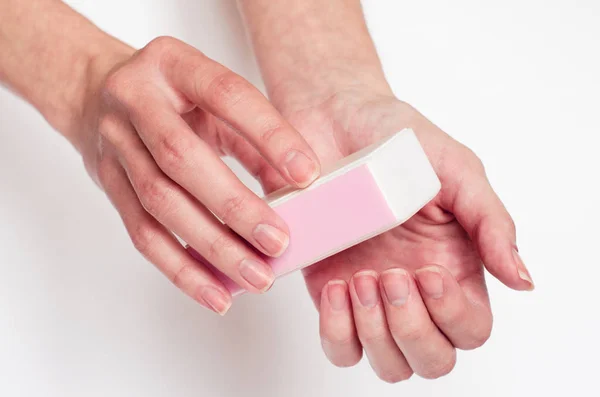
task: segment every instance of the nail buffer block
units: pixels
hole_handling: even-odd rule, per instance
[[[287,224],[290,231],[290,243],[288,249],[278,258],[263,257],[272,267],[277,278],[301,269],[393,228],[406,221],[436,196],[441,187],[440,183],[427,157],[412,130],[406,128],[376,144],[372,145],[341,160],[306,189],[296,190],[285,188],[269,195],[264,198]],[[244,291],[239,286],[216,269],[208,265],[234,296]],[[189,250],[200,262],[207,263],[193,249]]]

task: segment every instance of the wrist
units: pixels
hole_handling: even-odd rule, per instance
[[[46,117],[53,127],[69,140],[80,153],[86,139],[86,133],[90,128],[90,116],[99,110],[95,99],[99,97],[99,88],[108,74],[114,67],[130,58],[136,50],[111,37],[105,37],[81,56],[81,60],[72,80],[73,87],[70,91],[71,95],[64,100],[64,105]]]
[[[345,59],[343,60],[323,60],[311,66],[298,67],[287,71],[280,71],[276,77],[264,76],[266,86],[269,97],[276,108],[285,115],[298,112],[304,109],[320,105],[327,101],[342,96],[370,98],[368,97],[394,96],[378,62],[371,63]]]
[[[382,94],[390,94],[391,90],[385,79],[376,49],[369,33],[359,0],[305,0],[301,1],[291,0],[238,0],[270,99],[284,113],[311,106],[341,92],[349,90],[364,90]]]
[[[94,60],[106,55],[124,51],[127,46],[103,32],[84,17],[76,12],[62,1],[37,1],[1,0],[0,5],[0,46],[2,53],[0,60],[0,81],[18,95],[25,99],[39,111],[53,127],[72,142],[76,141],[77,128],[82,117],[84,102],[90,81],[94,76]]]

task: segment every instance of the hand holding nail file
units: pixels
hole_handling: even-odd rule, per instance
[[[287,188],[274,192],[264,198],[288,225],[290,232],[290,242],[286,251],[278,258],[265,257],[266,261],[271,265],[276,277],[304,268],[357,244],[391,229],[406,221],[434,198],[441,188],[440,182],[412,130],[405,129],[379,142],[365,148],[341,160],[306,189],[298,190]],[[239,286],[215,268],[209,266],[234,296],[243,292]],[[193,256],[205,263],[194,250],[189,249]]]

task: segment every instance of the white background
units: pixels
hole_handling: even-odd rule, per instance
[[[520,249],[538,287],[534,293],[514,293],[488,277],[496,323],[492,337],[482,349],[461,353],[454,373],[435,382],[416,378],[394,386],[379,381],[365,362],[350,370],[331,367],[320,351],[316,315],[298,274],[280,281],[265,297],[243,296],[223,320],[199,307],[180,293],[134,251],[115,212],[104,197],[88,179],[75,152],[30,107],[4,90],[0,92],[0,396],[8,396],[351,396],[597,396],[600,347],[600,210],[599,175],[600,3],[596,0],[415,1],[364,1],[369,23],[394,91],[480,155],[486,165],[491,180],[517,222]],[[71,0],[76,7],[104,29],[138,47],[160,34],[181,37],[260,86],[259,76],[233,3],[228,0],[164,0]]]

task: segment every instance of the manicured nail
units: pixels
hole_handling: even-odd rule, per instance
[[[260,292],[264,292],[270,288],[274,280],[273,271],[269,265],[250,259],[243,259],[239,267],[241,276],[249,283],[259,290]]]
[[[420,269],[415,272],[416,278],[424,294],[434,299],[438,299],[442,297],[444,291],[443,282],[442,276],[440,270],[434,266],[426,267]]]
[[[267,224],[258,224],[253,231],[253,235],[256,240],[266,252],[269,256],[277,257],[281,255],[287,248],[289,244],[289,236],[278,228]]]
[[[333,280],[328,283],[327,288],[327,296],[329,303],[333,310],[337,311],[342,310],[347,307],[348,301],[347,288],[345,282],[341,280]]]
[[[365,308],[371,308],[377,305],[379,300],[378,296],[377,279],[377,274],[372,271],[361,271],[363,272],[356,273],[353,278],[354,286],[360,302]]]
[[[408,273],[402,269],[397,268],[395,269],[390,269],[384,272],[381,276],[382,282],[387,299],[390,304],[394,306],[402,306],[407,302],[410,291]]]
[[[215,288],[211,287],[204,287],[202,291],[201,296],[205,303],[214,311],[222,316],[228,311],[232,303],[230,299],[225,296],[222,292]]]
[[[534,288],[534,283],[518,252],[514,247],[513,250],[513,255],[516,265],[519,277],[524,281],[528,283],[529,285],[529,290],[533,290]]]
[[[306,187],[318,177],[319,173],[318,165],[311,159],[303,153],[292,149],[287,155],[285,159],[285,168],[290,178],[296,182],[301,187]]]

